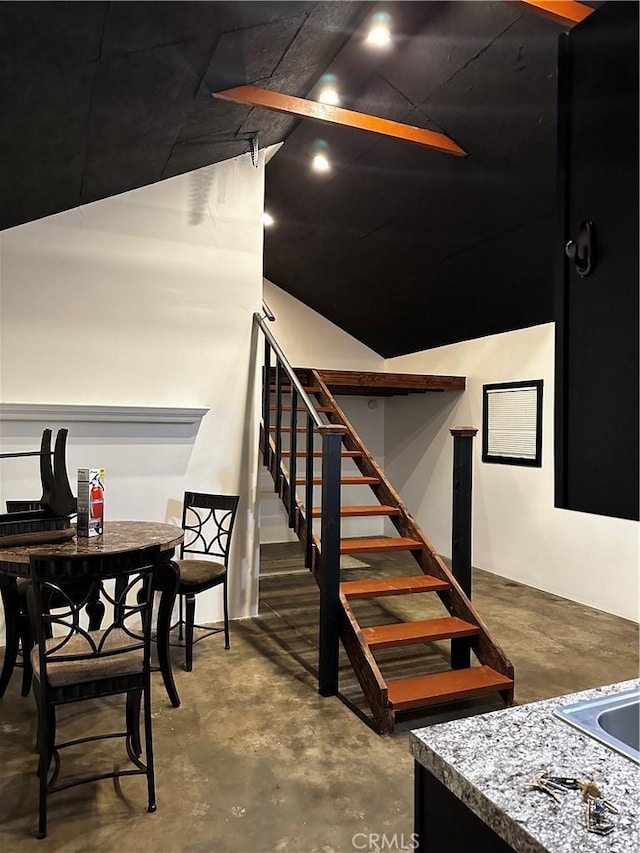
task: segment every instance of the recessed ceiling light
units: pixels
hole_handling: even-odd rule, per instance
[[[263,223],[264,227],[269,227],[273,225],[275,220],[274,219],[272,215],[266,211],[264,211],[263,214]]]
[[[340,104],[340,98],[339,93],[335,89],[327,87],[321,90],[318,96],[318,101],[325,104],[334,105],[334,106]]]
[[[337,75],[330,73],[328,73],[323,75],[320,81],[320,89],[317,99],[319,102],[331,105],[337,105],[340,101],[337,85]]]
[[[331,166],[329,156],[329,147],[326,141],[322,139],[316,139],[313,144],[313,157],[311,166],[314,171],[321,172],[327,172],[331,170]]]
[[[314,155],[312,163],[312,167],[315,171],[320,172],[326,172],[330,171],[331,166],[329,161],[327,157],[324,153],[318,153]]]
[[[391,20],[389,13],[378,13],[373,16],[370,29],[366,38],[368,43],[378,47],[384,47],[390,44],[391,40],[390,24]]]

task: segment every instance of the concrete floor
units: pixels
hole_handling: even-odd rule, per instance
[[[34,752],[35,716],[32,697],[21,699],[17,675],[0,706],[0,850],[4,853],[23,850],[218,853],[342,853],[371,849],[365,840],[370,833],[408,836],[412,831],[412,762],[405,732],[419,721],[405,720],[393,737],[379,737],[338,698],[320,699],[314,678],[317,590],[309,574],[301,570],[298,545],[263,546],[260,618],[233,623],[231,649],[225,653],[219,636],[197,646],[192,674],[181,671],[181,650],[175,649],[176,682],[183,702],[179,709],[171,709],[159,677],[154,675],[154,718],[158,811],[147,815],[144,778],[123,779],[118,787],[108,780],[60,793],[50,798],[49,837],[36,843],[37,789]],[[517,702],[523,703],[638,676],[638,642],[637,625],[482,572],[475,572],[474,601],[515,665]],[[70,738],[90,730],[103,731],[120,726],[122,701],[117,698],[65,708],[59,714],[59,732]],[[108,768],[126,761],[120,741],[89,751],[85,746],[62,769],[80,772],[92,759],[102,759]],[[392,672],[399,666],[446,667],[446,647],[385,662]],[[410,615],[416,603],[397,601],[359,613],[363,623]],[[342,661],[341,692],[352,703],[360,706],[357,686]],[[376,570],[403,572],[403,557],[373,557],[367,558]],[[420,722],[432,722],[479,710],[480,706],[454,707]],[[345,577],[355,576],[357,569],[346,569]]]

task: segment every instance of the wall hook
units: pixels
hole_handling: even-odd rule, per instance
[[[589,275],[595,269],[596,261],[595,230],[592,221],[586,221],[580,224],[578,234],[575,240],[569,240],[566,245],[565,250],[566,255],[574,265],[578,275],[583,278]]]

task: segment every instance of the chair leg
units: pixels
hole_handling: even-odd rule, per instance
[[[185,631],[185,649],[186,671],[192,671],[193,663],[193,641],[195,614],[195,595],[191,593],[185,595],[185,608],[186,612]]]
[[[47,832],[47,770],[44,766],[45,758],[45,752],[43,751],[40,758],[39,771],[39,817],[37,838],[42,839],[46,838]]]
[[[133,691],[129,691],[126,696],[126,727],[133,753],[138,757],[142,754],[142,750],[140,732],[140,712],[142,696],[142,690],[137,690]]]
[[[178,594],[179,611],[178,634],[178,640],[181,641],[183,640],[183,596]]]
[[[224,618],[225,649],[228,650],[230,647],[229,624],[228,605],[228,597],[227,576],[225,575],[223,583],[223,596]]]
[[[49,769],[54,751],[56,722],[55,713],[55,707],[46,704],[46,700],[38,689],[39,698],[38,700],[39,722],[38,737],[40,754],[38,767],[39,783],[39,817],[37,839],[44,839],[47,834],[47,798]]]
[[[147,674],[146,685],[144,691],[144,717],[145,739],[146,760],[148,792],[148,812],[155,812],[157,808],[155,785],[154,757],[153,750],[152,722],[151,705],[151,695],[150,676]]]

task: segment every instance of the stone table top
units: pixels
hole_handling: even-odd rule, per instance
[[[183,541],[183,529],[171,524],[142,521],[106,521],[103,535],[85,538],[75,536],[69,540],[56,543],[14,546],[0,549],[0,574],[29,575],[29,561],[31,554],[54,556],[62,555],[73,556],[82,554],[113,553],[130,549],[160,544],[162,551],[174,549]]]
[[[552,715],[555,708],[637,688],[640,678],[564,696],[419,729],[411,732],[411,751],[418,762],[519,853],[636,853],[640,848],[640,766]],[[561,805],[542,791],[526,791],[526,782],[546,771],[552,775],[578,778],[595,782],[604,797],[619,808],[619,814],[612,816],[616,829],[607,836],[600,836],[586,831],[580,791],[570,791],[563,795]]]

